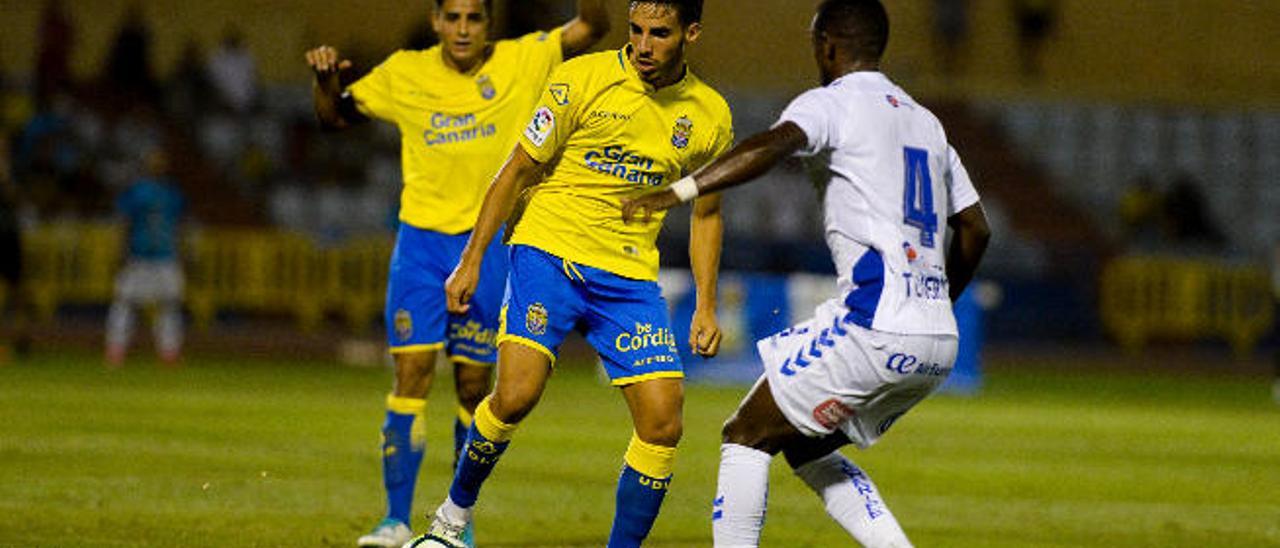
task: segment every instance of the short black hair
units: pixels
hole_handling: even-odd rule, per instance
[[[493,0],[483,0],[483,2],[487,15],[492,16],[493,14]],[[437,9],[441,9],[445,0],[435,0],[435,4]]]
[[[869,60],[880,60],[887,46],[889,37],[889,22],[887,12],[880,0],[823,0],[818,9],[814,24],[814,31],[825,34],[827,38],[842,43],[855,58]]]
[[[678,18],[682,26],[687,26],[693,23],[701,21],[703,9],[703,0],[631,0],[629,4],[633,7],[639,3],[647,3],[670,6],[676,9],[678,13]]]

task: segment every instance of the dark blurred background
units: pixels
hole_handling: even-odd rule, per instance
[[[65,344],[100,345],[101,325],[120,255],[114,196],[148,171],[146,157],[159,149],[170,159],[169,175],[187,196],[187,272],[192,351],[335,352],[366,361],[379,339],[382,278],[400,190],[399,139],[394,127],[377,122],[343,134],[322,133],[313,117],[305,49],[330,44],[356,62],[355,77],[397,49],[430,46],[429,0],[308,1],[304,0],[0,1],[0,128],[11,174],[5,215],[20,229],[24,244],[21,289],[6,288],[5,330],[21,353]],[[1134,2],[1029,0],[907,0],[887,2],[894,28],[884,70],[939,115],[980,190],[996,235],[980,273],[982,290],[975,297],[989,349],[1089,352],[1173,346],[1238,357],[1238,368],[1264,368],[1276,343],[1273,319],[1280,282],[1280,52],[1275,46],[1280,3],[1201,0]],[[692,67],[730,100],[739,139],[768,127],[791,97],[817,83],[807,31],[813,2],[707,0],[703,38],[692,50]],[[818,202],[799,163],[788,163],[757,184],[728,194],[724,268],[744,276],[784,280],[793,309],[817,298],[796,293],[833,291]],[[497,0],[497,35],[506,37],[561,24],[575,11],[572,0]],[[687,215],[675,213],[662,235],[665,266],[686,267]],[[626,40],[626,1],[612,4],[613,30],[600,47],[616,48]]]

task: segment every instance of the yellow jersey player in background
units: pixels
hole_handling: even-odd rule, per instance
[[[491,258],[480,278],[475,307],[468,314],[446,314],[444,281],[458,258],[477,217],[483,193],[512,147],[551,71],[567,57],[583,52],[606,34],[609,24],[603,0],[579,0],[577,16],[562,27],[513,39],[490,42],[492,0],[435,0],[432,24],[441,44],[423,51],[399,51],[345,90],[338,77],[352,65],[328,45],[308,51],[305,58],[315,73],[313,92],[316,113],[325,128],[344,128],[376,117],[400,128],[404,186],[401,199],[400,226],[391,265],[385,313],[388,343],[395,360],[395,381],[383,426],[383,471],[388,510],[385,519],[357,542],[361,546],[399,546],[411,538],[410,518],[414,487],[425,449],[423,418],[437,354],[442,350],[453,363],[459,408],[455,431],[455,455],[476,405],[488,390],[494,359],[499,307],[507,273],[504,247],[498,242],[486,249]]]
[[[722,97],[690,72],[685,63],[685,50],[701,33],[702,0],[640,0],[629,3],[629,43],[620,50],[593,54],[566,63],[553,73],[522,137],[486,195],[474,232],[446,286],[451,312],[464,313],[475,306],[489,247],[523,190],[532,193],[511,238],[510,271],[498,341],[498,377],[492,393],[479,405],[447,498],[437,510],[430,531],[416,543],[466,546],[465,534],[481,486],[507,447],[517,424],[535,407],[550,377],[560,344],[571,330],[580,330],[599,354],[606,372],[627,403],[635,426],[617,485],[616,507],[608,547],[639,547],[653,525],[670,482],[675,450],[682,434],[683,372],[665,303],[657,283],[659,260],[656,242],[662,216],[646,224],[626,225],[621,221],[621,200],[673,183],[727,150],[734,140],[729,109]],[[710,357],[717,352],[721,335],[715,317],[717,272],[722,228],[719,200],[713,196],[694,203],[689,253],[697,287],[697,302],[689,340],[697,353]]]

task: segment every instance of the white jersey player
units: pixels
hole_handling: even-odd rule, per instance
[[[879,0],[824,0],[813,22],[813,43],[824,86],[802,94],[788,106],[773,129],[750,138],[708,166],[667,189],[624,204],[624,218],[647,215],[693,197],[748,182],[792,153],[818,163],[826,236],[839,276],[840,297],[818,306],[814,318],[757,343],[766,371],[724,427],[719,483],[713,510],[715,546],[757,546],[764,516],[769,464],[773,456],[782,451],[795,472],[824,499],[828,513],[865,546],[911,546],[868,475],[835,450],[851,442],[862,449],[876,442],[898,418],[942,384],[955,361],[958,336],[951,305],[971,279],[990,236],[976,190],[936,118],[878,70],[888,36],[888,17]]]

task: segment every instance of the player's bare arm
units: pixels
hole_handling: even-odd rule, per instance
[[[536,181],[540,165],[518,144],[487,190],[476,224],[456,267],[446,282],[447,308],[452,313],[458,314],[465,313],[469,308],[469,301],[474,292],[479,280],[481,262],[485,251],[501,226],[511,215],[521,191]]]
[[[948,224],[954,232],[946,258],[946,272],[950,288],[950,297],[953,302],[957,299],[972,279],[978,265],[987,247],[991,234],[985,213],[980,203],[976,203],[948,218]]]
[[[669,209],[694,197],[717,192],[745,183],[762,175],[805,145],[808,136],[793,122],[786,122],[772,129],[755,135],[738,144],[729,151],[695,173],[665,189],[649,193],[623,202],[623,220],[628,223],[635,219],[649,220],[653,213]]]
[[[584,52],[602,39],[610,31],[610,25],[608,12],[605,6],[605,0],[577,0],[577,16],[565,24],[562,28],[561,42],[563,55],[566,59]]]
[[[349,60],[343,59],[335,48],[328,46],[321,46],[305,52],[305,58],[314,75],[313,84],[313,103],[318,120],[325,129],[342,129],[354,124],[369,120],[355,107],[355,99],[349,94],[344,93],[340,78],[342,72],[350,69],[352,64]]]
[[[720,195],[701,197],[694,202],[691,225],[689,253],[696,289],[696,304],[690,330],[690,346],[694,353],[708,357],[717,355],[722,335],[716,317],[719,262],[722,248],[723,221]]]

